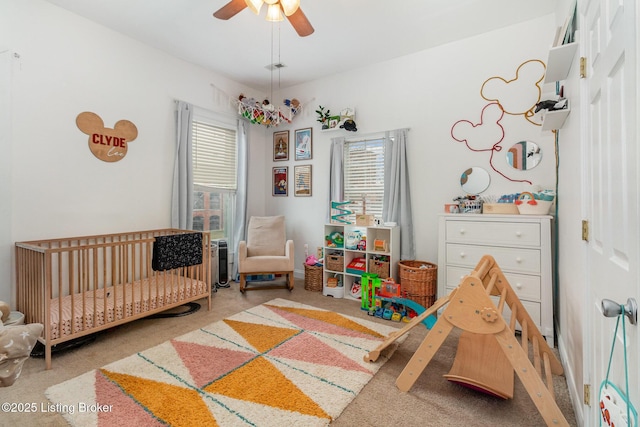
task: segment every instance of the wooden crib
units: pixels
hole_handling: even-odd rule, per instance
[[[40,340],[45,347],[45,359],[46,369],[51,369],[51,350],[52,346],[207,297],[208,310],[211,310],[211,248],[208,234],[186,230],[170,229],[159,229],[146,231],[22,242],[16,242],[17,309],[24,314],[26,323],[43,323],[44,329],[43,336]],[[202,233],[202,264],[156,272],[152,267],[156,237],[177,235],[186,233]]]

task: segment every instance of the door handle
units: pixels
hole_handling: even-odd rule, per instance
[[[601,304],[602,309],[604,317],[616,317],[623,313],[629,318],[630,323],[634,325],[637,324],[638,316],[638,306],[636,300],[633,298],[629,298],[626,305],[619,304],[614,301],[607,299],[602,299]]]

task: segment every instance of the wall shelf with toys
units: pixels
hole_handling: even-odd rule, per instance
[[[353,132],[357,132],[357,126],[355,120],[355,109],[350,107],[342,109],[339,114],[332,114],[330,109],[320,106],[315,111],[318,116],[316,121],[321,123],[321,132],[334,131],[342,129]]]
[[[386,280],[388,276],[398,281],[398,266],[400,247],[400,231],[398,226],[362,226],[351,224],[325,224],[324,229],[324,240],[323,295],[356,300],[360,299],[360,289],[361,277],[363,273],[374,273]]]

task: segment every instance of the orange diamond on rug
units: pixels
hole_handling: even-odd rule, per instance
[[[102,369],[101,371],[107,378],[115,383],[128,395],[157,418],[172,426],[181,426],[190,427],[195,425],[202,426],[217,426],[216,422],[201,399],[198,392],[189,388],[183,388],[161,382],[149,380],[134,376],[115,373]]]
[[[299,330],[276,327],[252,323],[248,323],[225,319],[224,321],[241,335],[255,348],[260,352],[265,352],[273,348],[283,342],[299,333]]]
[[[290,381],[271,363],[262,357],[259,357],[221,379],[206,387],[204,391],[221,394],[240,400],[246,400],[256,403],[319,417],[330,418],[319,406]]]

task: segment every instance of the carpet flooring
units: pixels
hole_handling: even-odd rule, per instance
[[[94,342],[54,355],[52,370],[45,370],[43,359],[31,358],[25,362],[21,376],[12,387],[0,388],[0,402],[13,404],[28,403],[33,411],[11,411],[0,413],[0,426],[33,426],[60,427],[69,425],[60,412],[46,406],[50,403],[44,393],[50,387],[122,359],[130,355],[147,350],[162,343],[276,298],[281,298],[387,325],[389,321],[370,317],[360,309],[360,304],[354,301],[323,296],[320,292],[306,291],[302,280],[297,279],[295,290],[261,290],[240,294],[237,283],[232,282],[230,289],[221,289],[213,295],[212,310],[201,309],[190,315],[176,318],[144,319],[114,328],[97,335]],[[485,427],[537,427],[546,425],[520,381],[516,378],[513,399],[505,400],[479,393],[446,380],[443,375],[450,371],[457,347],[458,336],[455,332],[450,334],[422,374],[408,392],[401,392],[395,385],[396,380],[427,334],[426,327],[415,327],[395,352],[336,419],[331,423],[331,427],[384,427],[391,426],[414,427],[446,426]],[[577,426],[573,403],[564,376],[554,376],[554,389],[557,403],[571,426]]]
[[[147,426],[281,426],[285,425],[326,426],[339,415],[386,361],[383,357],[375,363],[364,363],[363,356],[378,346],[384,337],[396,329],[392,323],[385,325],[282,299],[276,299],[229,317],[49,388],[45,394],[70,424],[77,427],[142,425]]]

